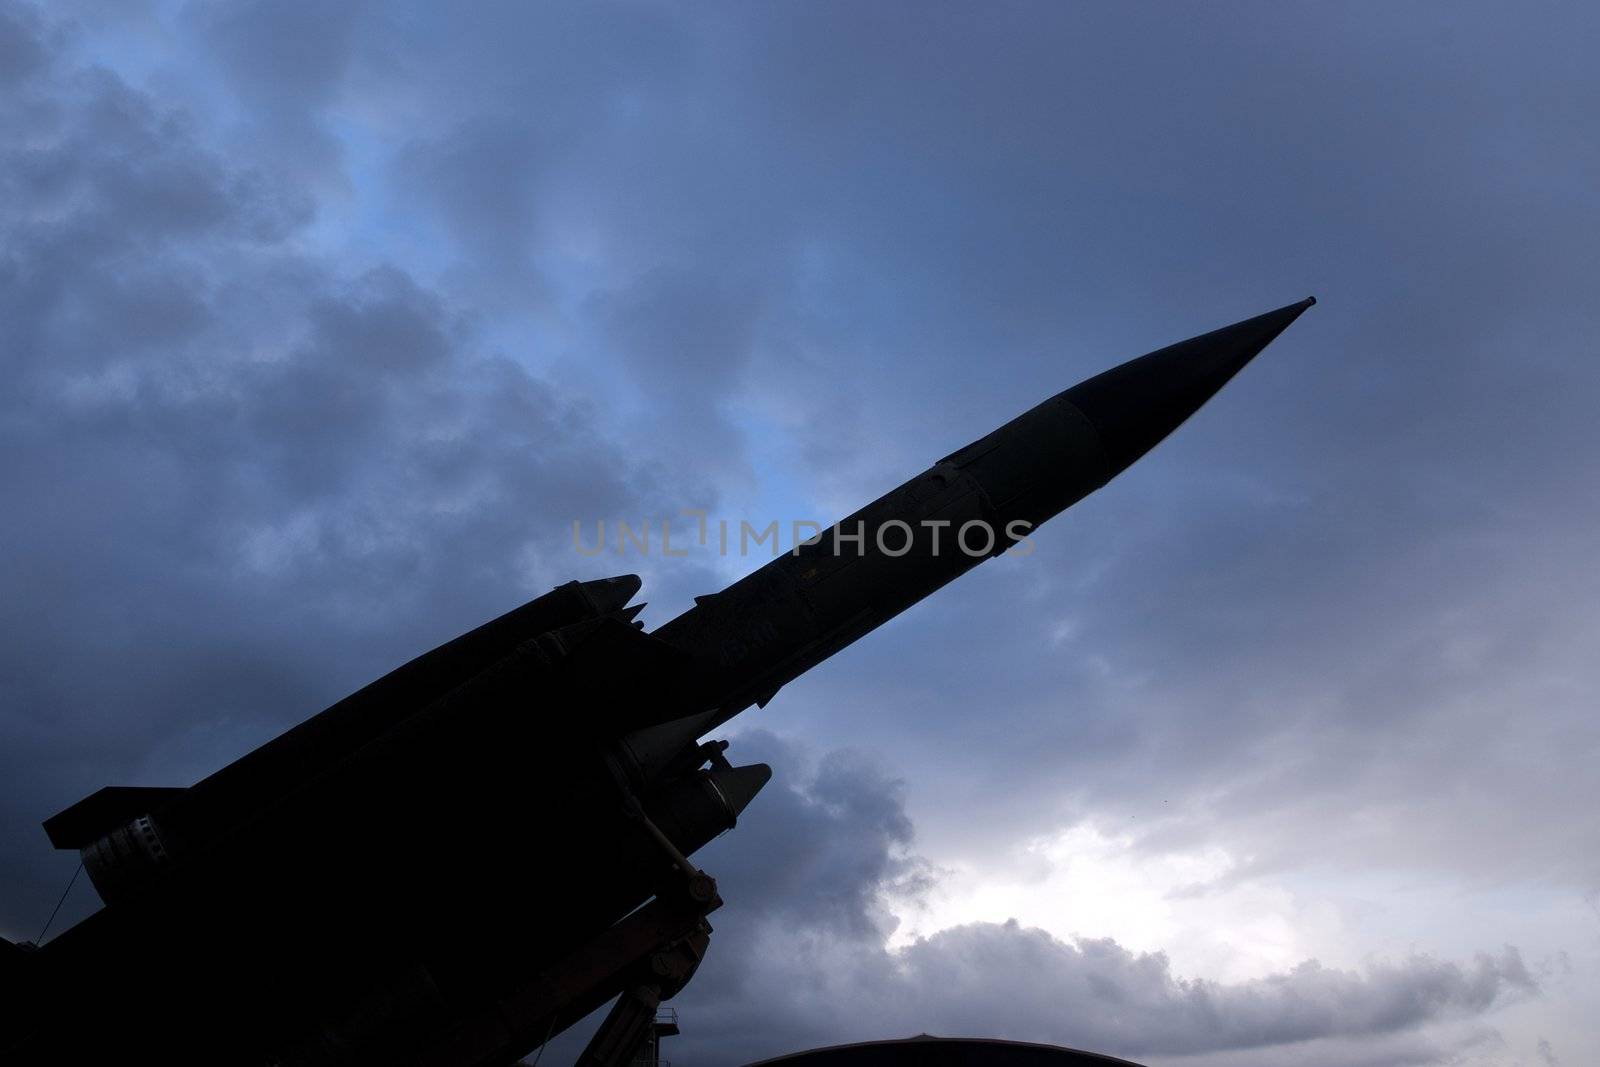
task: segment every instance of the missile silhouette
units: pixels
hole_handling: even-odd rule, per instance
[[[1315,301],[1309,298],[1131,360],[1059,393],[962,449],[830,528],[822,537],[754,572],[655,631],[656,638],[695,657],[700,669],[693,687],[696,700],[715,711],[707,720],[707,730],[755,703],[765,704],[780,687],[987,558],[1004,552],[1034,528],[1114,478],[1183,423]]]
[[[706,950],[717,887],[688,857],[735,822],[772,775],[765,765],[735,766],[708,733],[955,578],[1023,541],[1034,528],[1117,476],[1183,423],[1309,306],[1309,298],[1131,360],[1057,394],[971,444],[650,633],[636,621],[637,575],[568,583],[408,663],[189,788],[105,787],[44,823],[54,846],[77,850],[106,907],[38,949],[0,941],[0,986],[20,1022],[0,1034],[6,1064],[81,1062],[103,1051],[95,1035],[113,1034],[116,1054],[173,1063],[457,1066],[511,1063],[614,997],[616,1005],[581,1063],[623,1063],[647,1013],[687,982]]]

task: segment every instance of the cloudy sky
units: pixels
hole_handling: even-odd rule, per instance
[[[928,1032],[1057,1041],[1169,1067],[1585,1064],[1600,1037],[1599,653],[1600,403],[1600,12],[1573,4],[529,4],[0,2],[0,933],[34,937],[77,862],[50,850],[38,822],[102,784],[188,784],[408,657],[569,578],[642,572],[651,627],[761,562],[697,548],[684,558],[574,552],[572,522],[657,522],[693,507],[730,521],[833,520],[1051,393],[1126,357],[1314,293],[1321,302],[1186,427],[1116,482],[1037,534],[1033,555],[988,563],[732,724],[736,757],[771,761],[777,776],[738,829],[700,854],[728,898],[671,1056],[685,1067],[718,1067],[817,1043]],[[55,929],[95,906],[80,884]]]

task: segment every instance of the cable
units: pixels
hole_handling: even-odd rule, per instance
[[[531,1067],[537,1067],[544,1051],[552,1035],[557,1018],[557,1014],[552,1014],[549,1026],[544,1041],[540,1046],[539,1050]]]
[[[81,861],[62,894],[39,934],[34,941],[35,945],[42,945],[44,936],[60,910],[83,868]]]

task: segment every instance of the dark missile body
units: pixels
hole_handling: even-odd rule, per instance
[[[777,689],[984,560],[1008,550],[1026,533],[1108,482],[1173,431],[1313,303],[1308,299],[1159,350],[1123,364],[1059,393],[962,449],[830,528],[820,539],[766,565],[656,630],[655,637],[694,656],[702,671],[696,699],[715,710],[713,725],[771,697]],[[976,523],[965,547],[956,542],[967,523]]]
[[[0,1062],[72,1063],[104,1050],[171,1063],[468,1065],[510,1063],[609,998],[644,1007],[682,986],[703,952],[716,887],[685,858],[734,821],[770,775],[765,766],[733,767],[703,735],[982,561],[1009,549],[1033,528],[1113,478],[1179,425],[1308,307],[1309,299],[1135,359],[1052,397],[783,556],[647,635],[635,621],[636,576],[568,584],[425,654],[189,788],[106,788],[45,822],[55,846],[78,849],[106,907],[35,952],[0,941],[0,989],[12,992],[22,1024],[0,1034]]]

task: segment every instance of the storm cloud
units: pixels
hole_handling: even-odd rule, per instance
[[[1058,389],[1123,358],[1314,292],[1321,303],[1165,446],[1037,536],[1034,555],[988,563],[735,723],[734,755],[771,758],[779,775],[737,830],[704,853],[728,900],[708,964],[684,998],[691,1062],[727,1063],[808,1043],[958,1029],[1105,1048],[1162,1062],[1368,1064],[1568,1062],[1596,1037],[1588,1008],[1600,987],[1600,889],[1597,513],[1596,127],[1600,113],[1593,13],[1502,6],[842,5],[572,6],[0,3],[0,777],[0,928],[34,936],[76,860],[49,850],[37,822],[103,784],[181,784],[196,779],[406,658],[568,578],[642,571],[652,627],[760,560],[576,555],[570,523],[676,517],[684,507],[749,521],[832,520]],[[80,885],[61,924],[93,905]]]
[[[737,829],[701,853],[697,861],[716,876],[728,906],[713,915],[713,945],[703,972],[677,1001],[686,1029],[669,1053],[685,1063],[734,1064],[815,1045],[930,1032],[946,1036],[994,1036],[1067,1045],[1152,1060],[1209,1053],[1295,1048],[1297,1057],[1336,1056],[1343,1042],[1406,1041],[1427,1023],[1472,1018],[1500,1004],[1537,997],[1540,986],[1516,949],[1508,947],[1460,963],[1416,955],[1370,962],[1359,971],[1327,967],[1310,958],[1283,972],[1232,984],[1181,976],[1162,953],[1136,953],[1108,938],[1062,939],[1014,920],[955,926],[897,948],[888,945],[895,923],[886,902],[928,892],[940,873],[917,853],[914,826],[904,809],[904,786],[862,754],[835,750],[818,755],[759,730],[741,737],[742,755],[770,761],[780,773]],[[576,1049],[576,1034],[557,1049]]]
[[[6,679],[6,846],[10,921],[37,914],[52,892],[40,880],[38,821],[107,781],[190,781],[406,657],[564,579],[565,529],[543,517],[648,508],[656,495],[649,459],[630,457],[595,428],[592,411],[486,343],[472,314],[391,263],[351,271],[307,249],[315,203],[295,185],[234,163],[199,138],[195,118],[50,45],[76,35],[24,7],[5,12],[14,86],[1,103],[10,135],[0,153],[0,344],[6,355],[7,387],[0,401],[0,474],[6,486],[0,578],[7,593],[0,667]]]

